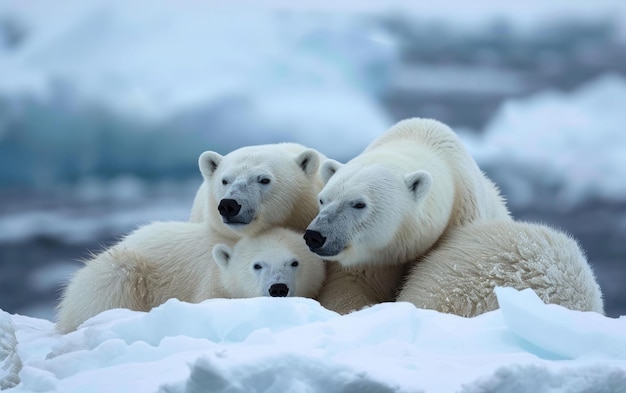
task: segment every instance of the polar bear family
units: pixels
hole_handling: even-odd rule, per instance
[[[302,296],[317,298],[323,306],[343,314],[379,302],[408,301],[419,307],[471,317],[498,308],[493,289],[497,286],[511,286],[519,289],[532,288],[545,301],[578,310],[604,312],[601,292],[592,271],[576,241],[560,231],[542,225],[518,222],[511,218],[497,187],[483,174],[453,131],[436,120],[412,119],[401,121],[372,142],[361,154],[344,164],[325,157],[319,152],[291,142],[242,148],[223,156],[212,151],[201,154],[198,164],[204,180],[195,197],[189,222],[153,223],[136,230],[116,245],[89,260],[67,285],[59,305],[57,327],[64,333],[75,329],[80,323],[106,309],[118,307],[147,310],[172,297],[195,302],[215,297]]]

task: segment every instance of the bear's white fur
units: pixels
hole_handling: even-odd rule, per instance
[[[65,289],[58,308],[57,329],[62,332],[69,332],[91,317],[105,310],[119,308],[147,311],[171,298],[177,298],[183,301],[197,302],[210,298],[220,297],[225,298],[270,295],[262,292],[260,284],[251,285],[251,274],[246,274],[246,269],[236,268],[240,264],[252,270],[249,259],[259,258],[259,262],[270,268],[299,260],[299,267],[288,267],[289,271],[297,270],[298,274],[288,277],[291,281],[287,283],[293,290],[292,295],[314,297],[323,280],[324,268],[323,261],[308,250],[302,239],[303,234],[282,228],[275,228],[251,238],[245,237],[237,245],[226,237],[208,236],[206,224],[202,223],[176,222],[154,222],[137,229],[115,245],[86,262],[85,266],[77,271]],[[213,249],[222,250],[229,250],[234,245],[233,257],[229,263],[213,260]]]
[[[324,261],[308,249],[302,238],[302,234],[283,228],[276,227],[256,237],[245,237],[238,241],[235,246],[231,247],[227,244],[218,244],[213,249],[213,259],[220,268],[220,285],[229,298],[238,298],[262,296],[285,297],[297,296],[314,298],[318,293],[325,279],[326,271]],[[206,299],[216,297],[213,283],[214,277],[205,283],[201,284],[196,294],[196,300]]]
[[[303,231],[317,213],[317,194],[323,186],[318,170],[320,162],[326,158],[315,150],[295,143],[279,143],[244,147],[236,150],[224,156],[212,151],[203,152],[199,158],[199,167],[204,179],[195,196],[190,217],[190,222],[207,222],[211,232],[236,239],[242,236],[250,236],[274,226],[281,226]],[[233,211],[234,206],[239,210]]]
[[[493,220],[465,225],[445,235],[440,244],[418,261],[409,272],[402,290],[397,300],[410,302],[419,307],[467,317],[475,316],[498,308],[498,303],[494,291],[495,286],[513,287],[519,290],[532,288],[545,303],[552,303],[576,310],[604,313],[602,295],[593,273],[582,251],[576,241],[564,233],[544,225],[503,220]]]
[[[93,255],[73,276],[64,290],[58,309],[57,318],[57,328],[62,332],[70,331],[89,318],[105,310],[116,308],[126,308],[142,311],[147,311],[173,297],[190,302],[204,275],[210,274],[215,270],[211,252],[214,244],[224,239],[213,241],[207,234],[206,226],[198,223],[170,222],[154,222],[137,229],[126,236],[118,243],[97,255]]]
[[[310,249],[322,257],[340,263],[329,266],[328,279],[319,296],[320,302],[328,308],[343,313],[371,304],[394,300],[400,287],[407,265],[415,261],[433,247],[441,236],[459,226],[475,221],[510,217],[509,213],[497,187],[484,175],[454,132],[444,124],[431,119],[409,119],[398,123],[374,141],[359,155],[343,165],[333,160],[325,160],[320,169],[325,185],[319,195],[320,211],[307,229],[305,237]]]

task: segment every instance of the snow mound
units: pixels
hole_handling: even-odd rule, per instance
[[[174,393],[200,393],[204,392],[227,393],[270,392],[370,392],[388,393],[395,392],[397,388],[394,384],[376,380],[367,374],[334,363],[330,363],[320,358],[303,354],[295,355],[289,352],[275,351],[255,351],[253,356],[242,362],[241,366],[234,369],[228,368],[228,361],[218,356],[199,358],[191,367],[191,373],[186,382],[162,387],[161,392]]]
[[[377,305],[343,316],[327,310],[311,299],[293,298],[213,299],[196,305],[171,300],[147,313],[120,309],[106,311],[87,321],[75,332],[65,335],[55,333],[53,322],[16,315],[12,316],[24,366],[20,374],[21,383],[10,392],[156,391],[174,393],[209,391],[226,393],[283,391],[318,392],[370,391],[375,392],[487,392],[518,388],[523,392],[584,391],[586,387],[601,386],[609,391],[626,385],[626,355],[623,351],[626,318],[613,319],[597,314],[573,311],[540,302],[534,292],[499,288],[497,293],[501,309],[473,318],[465,318],[416,308],[409,303],[387,303]]]
[[[555,305],[544,305],[540,298],[530,289],[523,290],[528,293],[524,298],[512,296],[513,288],[496,288],[496,292],[505,322],[514,333],[529,343],[559,358],[572,359],[596,352],[609,354],[617,358],[626,359],[626,319],[622,318],[610,327],[602,323],[604,316],[593,312],[587,312],[573,313],[562,307]]]
[[[554,371],[534,365],[515,366],[499,368],[492,376],[486,377],[476,382],[463,386],[460,393],[554,393],[558,392],[577,393],[593,392],[598,393],[608,393],[623,392],[626,385],[626,372],[622,367],[590,366],[575,367]]]
[[[15,335],[14,327],[10,315],[0,309],[0,390],[6,389],[14,386],[19,383],[19,379],[18,374],[22,367],[21,360],[17,352],[17,341]]]

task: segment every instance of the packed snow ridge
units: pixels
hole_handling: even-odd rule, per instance
[[[147,313],[120,309],[109,310],[87,321],[77,331],[60,336],[50,321],[0,313],[3,342],[0,352],[0,377],[4,387],[11,386],[18,376],[21,382],[7,392],[86,392],[134,391],[173,392],[366,392],[495,392],[515,386],[517,392],[626,392],[626,318],[612,319],[593,312],[580,312],[542,303],[533,291],[497,288],[500,309],[470,319],[416,308],[408,303],[383,303],[343,316],[323,308],[315,300],[299,298],[212,299],[199,304],[189,304],[173,299]]]

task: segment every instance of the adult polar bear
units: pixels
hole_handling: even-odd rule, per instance
[[[375,303],[395,300],[400,290],[400,299],[414,301],[408,295],[403,297],[402,283],[408,289],[412,284],[412,272],[407,272],[419,259],[435,247],[455,247],[451,242],[444,243],[449,233],[470,223],[497,220],[513,222],[498,189],[482,172],[453,131],[438,121],[427,119],[409,119],[398,123],[367,147],[364,152],[344,165],[332,160],[325,161],[320,170],[326,184],[319,196],[320,211],[305,233],[305,239],[310,249],[324,258],[340,262],[329,267],[327,282],[319,296],[320,302],[328,308],[344,313]],[[596,284],[592,275],[589,281]],[[449,290],[455,290],[450,282]]]
[[[275,226],[281,226],[303,231],[318,212],[317,195],[323,186],[318,170],[320,163],[325,157],[317,151],[295,143],[278,143],[243,147],[233,151],[224,156],[212,151],[203,152],[199,158],[199,167],[204,179],[196,194],[190,216],[190,222],[207,222],[210,235],[219,235],[232,239],[237,239],[244,235],[254,235]]]

